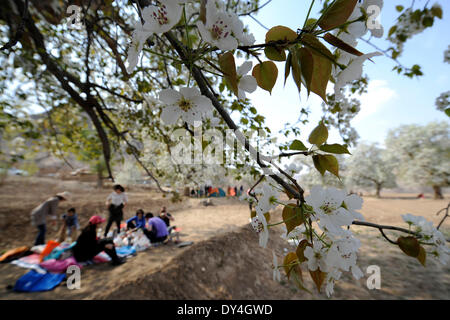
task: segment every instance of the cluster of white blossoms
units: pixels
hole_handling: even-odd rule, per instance
[[[254,36],[245,32],[243,23],[236,13],[226,11],[224,0],[209,0],[206,6],[206,23],[198,21],[197,26],[203,40],[213,46],[217,46],[221,50],[235,50],[239,44],[246,45],[252,45],[255,41]],[[135,68],[138,62],[140,53],[143,49],[146,40],[153,34],[162,34],[168,32],[180,21],[184,7],[188,0],[159,0],[157,5],[150,5],[145,7],[142,12],[143,25],[140,21],[136,23],[133,34],[131,44],[128,50],[127,69],[129,73]],[[248,90],[244,91],[253,92]]]
[[[448,91],[443,93],[437,98],[436,99],[435,103],[436,105],[438,110],[443,111],[445,111],[450,105],[450,91]]]
[[[226,11],[224,0],[209,0],[206,5],[206,22],[198,21],[197,26],[203,41],[215,46],[224,51],[237,49],[238,45],[241,44],[245,46],[251,45],[256,41],[253,35],[244,32],[244,25],[236,13]]]
[[[269,236],[267,220],[265,216],[268,213],[279,205],[279,201],[280,193],[272,185],[268,183],[264,183],[261,187],[254,190],[254,194],[258,199],[255,208],[256,212],[256,216],[249,220],[255,231],[259,234],[259,242],[260,246],[266,248],[268,242]],[[247,199],[247,197],[241,199]]]
[[[447,50],[444,51],[444,62],[446,63],[450,63],[450,44],[447,49]]]
[[[427,220],[423,217],[419,216],[415,216],[411,214],[402,215],[403,220],[411,227],[413,231],[419,233],[422,237],[419,239],[428,245],[424,245],[428,257],[445,265],[449,262],[450,258],[450,251],[446,244],[446,239],[444,235],[438,230],[434,227],[432,222]]]
[[[388,40],[392,42],[396,47],[396,51],[400,53],[403,51],[404,44],[407,40],[415,35],[421,33],[428,26],[422,22],[425,20],[434,18],[433,10],[439,9],[442,10],[441,6],[438,4],[434,4],[431,10],[424,10],[418,19],[416,12],[411,8],[406,9],[399,17],[397,22],[395,31],[392,35],[388,37]]]
[[[158,5],[149,5],[142,10],[142,18],[144,21],[144,25],[140,21],[136,23],[133,34],[131,44],[128,50],[127,63],[128,61],[127,71],[130,73],[136,66],[138,62],[139,56],[147,39],[154,34],[161,34],[170,31],[180,20],[183,8],[182,5],[186,4],[186,0],[160,0]]]
[[[380,9],[380,13],[383,6],[383,0],[359,0],[355,7],[353,12],[347,21],[352,23],[347,26],[344,30],[337,30],[334,32],[336,36],[349,45],[356,48],[358,41],[356,40],[362,37],[369,32],[374,36],[380,38],[384,33],[382,25],[370,26],[368,21],[355,21],[362,17],[364,12],[370,11],[370,8],[374,6]],[[339,49],[335,51],[338,58],[336,62],[347,67],[343,70],[338,66],[333,66],[333,76],[336,80],[335,85],[335,97],[336,101],[342,100],[344,97],[341,90],[345,85],[354,80],[361,78],[363,66],[364,61],[383,54],[379,52],[373,52],[360,56],[356,56]]]
[[[306,261],[302,263],[311,271],[319,270],[326,273],[326,292],[329,297],[333,292],[334,284],[340,277],[343,271],[351,272],[356,279],[362,278],[363,274],[357,263],[357,253],[361,244],[359,240],[353,236],[352,232],[345,227],[349,226],[356,220],[365,220],[359,211],[362,207],[362,199],[356,195],[348,195],[345,191],[334,188],[323,189],[316,186],[311,189],[311,194],[305,198],[306,205],[312,209],[310,213],[311,220],[316,223],[322,231],[320,237],[316,231],[310,230],[303,224],[294,228],[289,234],[283,234],[282,237],[292,245],[297,246],[303,239],[311,243],[310,235],[312,235],[312,244],[305,247],[304,254]],[[279,203],[279,192],[267,183],[254,192],[261,196],[256,205],[256,216],[250,220],[251,224],[260,237],[260,245],[265,248],[269,238],[268,225],[264,214],[276,208]],[[279,279],[278,271],[274,270],[274,279]],[[276,259],[274,255],[274,265],[276,265]]]

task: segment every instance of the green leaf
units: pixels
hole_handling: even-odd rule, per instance
[[[292,50],[291,66],[292,64],[292,76],[297,87],[299,92],[301,91],[301,83],[302,85],[301,77],[302,73],[301,69],[300,58],[298,53],[299,52],[294,50],[293,52]]]
[[[308,149],[302,142],[298,140],[294,140],[291,144],[289,148],[291,150],[307,151]]]
[[[400,248],[406,255],[417,258],[419,256],[420,252],[420,246],[419,242],[416,238],[412,236],[407,236],[409,237],[399,237],[397,241],[398,244]]]
[[[320,158],[323,167],[328,171],[337,177],[340,178],[339,175],[339,165],[338,161],[334,156],[330,155],[325,155]]]
[[[442,8],[440,6],[434,5],[433,6],[431,9],[431,11],[434,17],[439,17],[437,18],[442,19],[443,13]]]
[[[297,204],[294,203],[290,203],[284,207],[282,213],[282,217],[286,226],[287,230],[287,234],[288,234],[296,227],[304,223],[302,216],[301,208],[295,205]]]
[[[284,268],[284,269],[289,280],[291,272],[298,264],[297,263],[298,259],[296,253],[292,252],[289,252],[285,257],[283,262]]]
[[[223,73],[225,74],[225,78],[227,83],[228,84],[235,95],[238,96],[238,84],[236,68],[234,57],[232,53],[233,52],[227,52],[219,57],[219,64]]]
[[[404,7],[405,6],[399,5],[398,5],[395,7],[398,12],[399,12],[403,11]]]
[[[310,94],[313,75],[314,69],[314,59],[312,54],[308,49],[304,48],[300,48],[297,53],[299,61],[300,61],[301,73],[300,80],[303,80],[304,84],[307,89],[308,93],[308,95]]]
[[[421,264],[425,267],[426,261],[426,253],[425,249],[421,246],[420,247],[419,256],[418,254],[417,258]]]
[[[351,54],[358,56],[362,56],[364,54],[340,39],[330,33],[326,33],[324,36],[324,40],[328,42],[330,44],[334,46]]]
[[[336,154],[351,154],[348,150],[346,145],[333,144],[329,145],[330,144],[325,144],[321,146],[320,145],[319,149],[325,152]]]
[[[289,51],[289,54],[288,54],[285,66],[285,75],[284,86],[286,83],[287,79],[290,74],[292,65],[292,55]]]
[[[319,267],[317,270],[313,271],[309,270],[312,279],[316,286],[320,294],[320,290],[323,283],[326,277],[326,273],[321,271]]]
[[[450,116],[450,108],[447,108],[445,111],[446,114],[449,118]]]
[[[275,61],[279,61],[281,62],[286,60],[286,54],[284,50],[285,49],[279,49],[275,47],[269,46],[264,49],[264,50],[266,57],[271,60]]]
[[[329,30],[337,27],[345,23],[348,19],[352,13],[355,7],[358,0],[336,0],[332,5],[322,16],[319,20],[318,24],[321,28],[325,30]]]
[[[395,33],[397,29],[397,25],[396,27],[395,25],[391,27],[388,33],[388,36],[391,37],[393,33]]]
[[[423,26],[426,27],[432,27],[434,23],[434,19],[431,17],[425,17],[422,21]]]
[[[328,138],[328,130],[324,124],[323,121],[320,121],[319,125],[312,131],[309,137],[308,141],[312,144],[319,146],[326,142]]]
[[[258,86],[267,91],[271,93],[274,86],[276,82],[278,74],[278,70],[274,62],[270,61],[266,61],[257,65],[253,69],[252,74],[257,81]]]
[[[296,32],[289,28],[284,26],[276,26],[272,28],[266,33],[265,43],[266,42],[267,43],[274,41],[284,41],[291,42],[297,39],[298,36]]]
[[[325,175],[326,170],[322,165],[320,161],[321,155],[316,155],[314,156],[313,157],[313,162],[315,167],[323,177],[324,173]]]

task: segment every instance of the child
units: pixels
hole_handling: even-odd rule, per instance
[[[60,235],[58,241],[60,243],[64,241],[66,237],[66,232],[71,239],[76,239],[77,237],[77,231],[79,228],[78,218],[76,212],[75,208],[70,208],[67,212],[67,214],[63,214],[62,217],[63,223],[62,227],[60,231]]]

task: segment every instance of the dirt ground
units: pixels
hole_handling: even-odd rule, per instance
[[[269,249],[259,248],[257,237],[248,225],[248,206],[234,199],[213,199],[214,206],[204,207],[199,199],[184,198],[183,202],[174,204],[160,194],[150,190],[132,189],[128,191],[130,202],[124,215],[129,218],[139,208],[156,213],[162,205],[166,205],[176,220],[174,224],[181,228],[181,241],[194,241],[192,246],[180,248],[171,243],[139,253],[120,266],[114,268],[108,264],[89,266],[82,269],[81,290],[69,290],[63,283],[51,292],[29,293],[15,293],[6,288],[28,271],[11,264],[0,264],[0,299],[328,299],[324,294],[313,291],[313,283],[305,273],[306,285],[314,294],[299,291],[283,274],[281,284],[272,280],[272,248],[277,255],[280,263],[287,252],[296,250],[280,238],[281,228],[271,229]],[[377,231],[361,227],[351,227],[362,241],[358,262],[364,273],[369,265],[379,265],[381,270],[381,290],[368,290],[366,284],[368,275],[357,281],[347,274],[335,287],[335,294],[331,299],[450,299],[450,266],[443,267],[430,261],[424,269],[416,259],[405,256],[397,247],[386,242]],[[56,192],[67,190],[74,195],[71,202],[60,206],[61,211],[75,205],[83,226],[92,214],[106,215],[104,201],[110,189],[95,189],[92,184],[61,180],[13,177],[2,186],[0,197],[0,252],[14,247],[32,244],[36,233],[29,221],[29,214],[32,208]],[[449,198],[434,201],[429,193],[425,199],[415,199],[414,195],[400,194],[385,194],[383,198],[364,197],[362,213],[367,221],[405,227],[400,215],[406,213],[422,215],[436,224],[441,220],[435,213],[447,205]],[[441,227],[448,239],[450,236],[450,218]],[[49,227],[48,239],[56,237],[56,230]],[[281,217],[277,211],[271,216],[274,222]],[[395,239],[395,232],[390,232],[391,237]]]

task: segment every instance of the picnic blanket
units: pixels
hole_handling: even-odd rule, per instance
[[[65,259],[71,256],[73,254],[69,251],[75,246],[76,242],[73,242],[71,245],[64,243],[53,249],[53,251],[43,259],[44,261],[52,259]]]
[[[3,254],[0,258],[0,263],[7,263],[27,255],[31,254],[30,247],[26,246],[22,246],[14,249],[9,250]]]
[[[136,250],[134,246],[124,246],[116,248],[116,252],[119,257],[124,257],[136,254]]]
[[[66,276],[65,273],[60,274],[56,274],[48,272],[43,274],[39,273],[34,270],[31,270],[16,281],[15,285],[13,290],[19,292],[33,292],[48,291],[53,289],[57,286],[63,281]]]
[[[13,264],[19,267],[35,270],[37,272],[43,274],[47,272],[46,270],[39,265],[40,261],[40,259],[39,254],[32,254],[13,261],[10,263]]]
[[[44,268],[50,272],[57,273],[65,273],[68,267],[72,265],[75,265],[81,268],[83,266],[79,265],[73,256],[69,257],[69,258],[62,260],[51,259],[40,263],[40,267]]]

